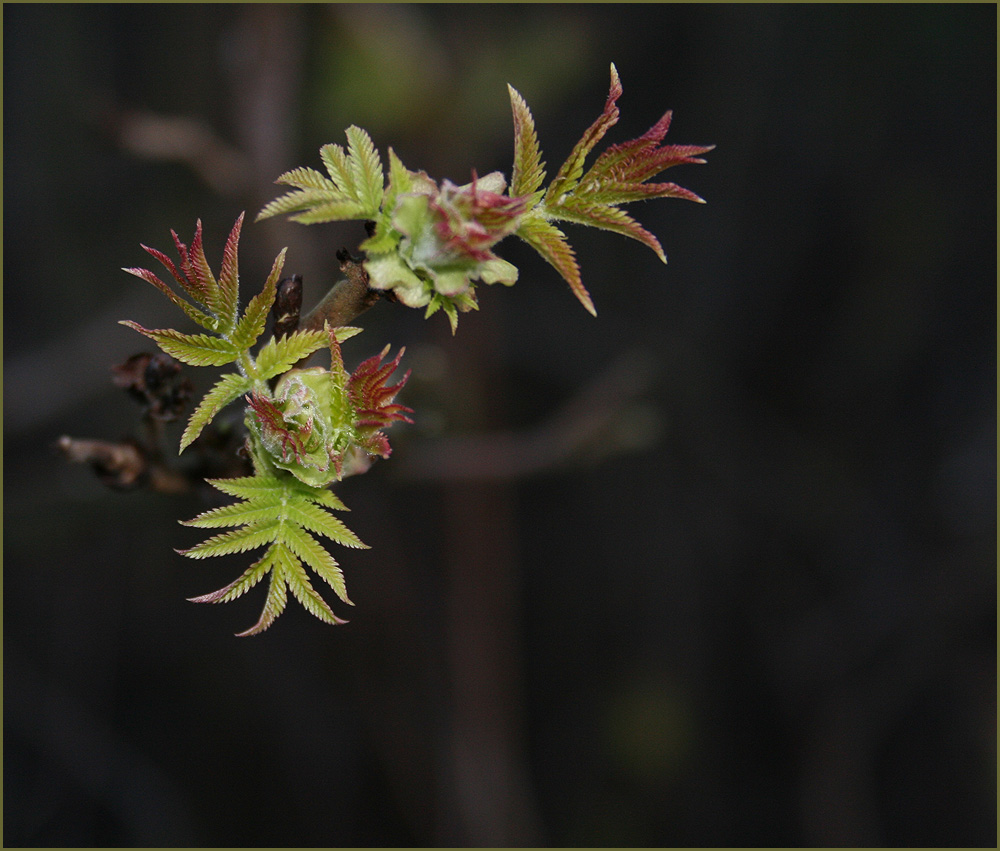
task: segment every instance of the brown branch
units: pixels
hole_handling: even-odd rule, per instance
[[[643,351],[632,351],[624,354],[576,395],[539,425],[527,429],[425,440],[412,447],[396,468],[396,473],[405,479],[427,481],[513,480],[527,477],[589,455],[599,457],[640,450],[659,437],[660,417],[656,412],[640,403],[640,398],[654,383],[657,373],[653,361]]]
[[[341,251],[336,255],[340,261],[340,269],[347,276],[335,284],[326,295],[301,322],[300,330],[322,330],[325,321],[332,327],[344,326],[374,305],[384,293],[369,286],[369,278],[360,261],[350,257],[346,251]]]
[[[64,435],[59,438],[56,444],[70,462],[89,464],[103,484],[117,490],[130,490],[147,485],[154,490],[167,493],[183,493],[189,491],[192,483],[186,476],[159,463],[151,461],[144,449],[136,443],[128,441],[117,443],[99,440],[79,439]]]
[[[190,167],[207,184],[220,195],[240,197],[248,193],[253,172],[249,158],[241,151],[226,143],[204,122],[185,116],[168,116],[150,112],[124,110],[112,115],[116,125],[118,140],[123,148],[138,157],[151,160],[180,162]]]
[[[201,485],[205,478],[241,475],[249,468],[246,459],[237,455],[242,439],[236,431],[207,426],[192,445],[192,451],[183,467],[168,459],[163,449],[165,424],[180,418],[192,392],[191,382],[182,372],[181,364],[165,353],[140,352],[112,367],[113,383],[142,406],[141,433],[137,438],[126,438],[118,442],[61,436],[55,444],[70,462],[88,464],[103,483],[116,490],[131,490],[145,486],[157,492],[176,494],[188,492]]]

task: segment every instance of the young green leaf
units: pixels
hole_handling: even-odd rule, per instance
[[[193,559],[246,551],[267,545],[264,555],[235,581],[217,591],[191,599],[195,602],[225,602],[235,599],[257,584],[267,573],[272,575],[264,608],[257,624],[239,636],[256,634],[267,628],[285,607],[288,589],[311,614],[329,623],[343,623],[311,585],[304,566],[308,566],[328,584],[342,601],[350,604],[342,571],[332,556],[312,535],[320,534],[346,547],[365,548],[359,538],[325,509],[345,510],[340,500],[327,490],[309,486],[291,476],[264,473],[258,468],[253,476],[208,481],[223,492],[238,497],[243,501],[204,512],[183,524],[200,528],[241,527],[211,537],[200,544],[179,552]]]
[[[544,164],[541,160],[541,156],[532,115],[522,96],[508,84],[508,88],[512,106],[514,126],[514,155],[510,191],[512,196],[531,195],[539,189],[545,178]]]
[[[226,339],[203,334],[189,335],[169,329],[149,330],[130,320],[121,320],[119,324],[124,325],[154,340],[161,349],[182,362],[197,366],[220,366],[237,361],[241,351]]]
[[[300,360],[329,344],[329,336],[322,330],[293,332],[280,339],[273,338],[261,348],[256,357],[257,370],[262,380],[267,380],[288,371]],[[336,339],[341,342],[359,333],[361,328],[349,326],[335,328]]]
[[[183,452],[201,433],[204,428],[215,416],[224,407],[251,390],[252,382],[245,376],[235,373],[231,373],[222,377],[205,396],[192,414],[181,438],[179,451]]]
[[[596,316],[596,311],[591,298],[582,282],[580,269],[574,253],[563,232],[549,222],[537,216],[528,216],[515,233],[538,252],[546,261],[552,265],[569,284],[574,294],[583,305],[592,315]]]
[[[376,218],[383,200],[384,182],[382,163],[369,135],[361,128],[353,125],[347,129],[349,160],[355,192],[355,196],[364,209],[367,218]]]
[[[298,168],[281,175],[276,182],[295,187],[294,191],[278,198],[266,205],[257,216],[259,220],[282,214],[296,213],[291,220],[306,224],[359,219],[376,219],[379,215],[383,197],[383,172],[381,162],[369,136],[364,130],[352,125],[346,132],[348,147],[346,154],[342,146],[332,144],[324,145],[320,150],[320,156],[329,175],[328,179],[312,168]]]

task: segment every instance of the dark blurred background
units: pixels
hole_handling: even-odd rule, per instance
[[[4,5],[4,845],[996,846],[996,6]],[[482,311],[464,315],[454,338],[445,319],[383,303],[358,320],[367,331],[344,348],[349,368],[387,343],[406,345],[414,426],[394,429],[395,458],[339,485],[351,526],[373,549],[338,552],[355,605],[347,627],[329,628],[294,606],[261,638],[231,637],[257,620],[264,589],[220,608],[185,602],[237,577],[247,557],[193,563],[172,551],[201,539],[175,522],[205,508],[197,496],[112,492],[53,448],[60,434],[116,440],[135,430],[139,408],[110,383],[110,366],[147,345],[117,319],[158,327],[185,321],[157,291],[118,270],[151,263],[138,244],[170,248],[170,227],[189,240],[200,216],[213,268],[238,212],[253,214],[281,191],[271,181],[291,166],[319,165],[318,149],[356,122],[410,166],[458,182],[511,164],[510,82],[531,104],[550,175],[605,103],[611,61],[623,78],[622,117],[606,141],[632,139],[673,108],[668,144],[718,144],[705,164],[666,173],[709,202],[657,201],[629,208],[665,245],[669,266],[640,244],[598,231],[568,227],[600,318],[589,317],[551,267],[513,239],[499,250],[522,269],[514,289],[480,287]],[[275,220],[245,226],[240,258],[244,293],[259,286],[282,245],[313,303],[336,277],[335,251],[363,239],[360,223],[306,227]],[[190,370],[200,391],[216,372]]]

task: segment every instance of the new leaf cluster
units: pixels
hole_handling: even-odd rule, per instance
[[[244,478],[208,480],[214,487],[240,501],[205,512],[185,524],[202,528],[234,527],[180,553],[197,559],[267,548],[237,580],[212,593],[192,598],[195,602],[225,602],[239,597],[269,575],[269,588],[260,620],[240,636],[264,631],[285,608],[289,591],[313,616],[332,624],[343,623],[311,584],[306,567],[326,582],[343,602],[349,603],[340,566],[314,536],[322,536],[349,548],[366,546],[329,511],[347,509],[327,488],[350,470],[365,470],[369,456],[389,457],[390,448],[383,430],[412,411],[394,401],[409,373],[394,385],[388,383],[404,352],[383,364],[389,348],[363,362],[351,376],[345,371],[339,344],[361,330],[349,327],[295,332],[269,341],[253,354],[274,300],[286,251],[280,252],[261,291],[239,313],[238,246],[243,219],[240,215],[226,243],[219,277],[214,276],[205,257],[200,220],[190,248],[172,232],[180,266],[160,251],[142,246],[170,272],[179,292],[145,268],[125,269],[155,286],[207,333],[189,334],[124,322],[182,362],[199,366],[236,365],[236,371],[223,375],[195,408],[180,441],[182,452],[226,405],[244,396],[246,403],[247,448],[255,473]],[[587,168],[587,159],[619,117],[620,79],[612,64],[610,89],[602,113],[586,130],[548,184],[533,117],[521,94],[508,86],[514,123],[514,158],[509,187],[503,174],[494,172],[460,186],[406,168],[391,147],[388,151],[388,176],[369,135],[356,125],[346,129],[347,147],[329,143],[319,150],[325,173],[309,167],[294,168],[276,180],[292,189],[262,208],[258,220],[281,214],[303,224],[350,220],[367,221],[369,236],[360,246],[369,288],[390,292],[404,305],[447,314],[454,334],[460,312],[477,309],[477,283],[514,285],[519,270],[493,252],[496,245],[511,234],[528,243],[562,276],[586,310],[597,315],[572,248],[557,223],[569,222],[619,233],[647,245],[666,263],[659,240],[621,208],[635,201],[668,196],[702,202],[696,194],[671,182],[650,182],[669,167],[696,162],[715,146],[662,145],[673,115],[668,111],[641,137],[607,147]],[[331,350],[331,369],[298,369],[295,365],[325,345]]]
[[[406,378],[391,387],[386,384],[400,357],[380,367],[383,354],[365,361],[354,375],[346,374],[338,345],[361,331],[353,327],[296,332],[267,341],[254,356],[251,351],[264,331],[286,252],[279,253],[261,292],[239,314],[238,246],[243,219],[241,214],[228,238],[219,277],[214,277],[204,253],[200,220],[190,248],[172,232],[180,263],[179,268],[164,252],[142,246],[165,267],[190,302],[148,269],[131,268],[124,270],[154,285],[209,334],[186,334],[170,329],[149,330],[127,319],[121,323],[154,340],[163,350],[184,363],[199,366],[236,365],[237,371],[223,375],[196,407],[181,438],[180,452],[189,446],[222,408],[243,396],[248,402],[247,422],[252,422],[256,404],[268,404],[275,414],[275,427],[286,427],[291,438],[301,437],[276,401],[270,383],[272,379],[317,371],[293,369],[298,362],[328,344],[335,359],[333,371],[319,370],[344,400],[336,412],[320,409],[315,413],[341,438],[337,448],[350,451],[355,443],[361,450],[388,456],[390,446],[380,429],[406,417],[408,410],[392,401]],[[251,427],[246,448],[256,471],[252,477],[207,480],[220,491],[243,501],[207,511],[184,524],[201,528],[240,527],[214,536],[180,553],[196,559],[246,552],[266,545],[266,551],[238,580],[215,592],[190,599],[197,602],[223,602],[236,599],[270,574],[270,586],[259,622],[239,636],[253,635],[265,630],[285,608],[288,590],[313,615],[330,624],[344,623],[309,583],[306,566],[330,585],[341,600],[349,604],[343,574],[335,560],[313,535],[318,534],[347,547],[365,547],[355,534],[325,509],[347,510],[325,486],[342,471],[338,463],[321,484],[309,483],[301,466],[281,464]],[[337,460],[329,447],[320,447],[332,462]]]
[[[673,183],[648,182],[671,166],[706,162],[699,157],[715,146],[662,145],[673,115],[669,110],[641,137],[606,148],[585,172],[587,158],[619,117],[617,102],[623,91],[615,65],[611,66],[611,87],[602,114],[588,127],[546,189],[546,174],[532,115],[522,96],[509,85],[514,125],[514,159],[509,189],[499,172],[458,187],[446,180],[440,186],[423,172],[408,171],[390,147],[387,185],[379,156],[367,132],[353,125],[346,131],[348,146],[326,145],[319,151],[328,174],[304,166],[283,174],[276,182],[295,188],[264,207],[257,219],[288,213],[293,221],[309,224],[359,218],[373,223],[373,235],[360,246],[368,255],[365,265],[373,288],[391,290],[407,305],[427,308],[427,315],[443,308],[455,330],[458,313],[477,308],[475,282],[514,284],[518,270],[492,253],[492,246],[512,233],[526,242],[562,275],[587,311],[597,315],[571,245],[555,222],[567,222],[603,229],[636,239],[654,250],[664,263],[667,259],[657,238],[620,208],[626,203],[667,196],[704,203],[698,195]]]

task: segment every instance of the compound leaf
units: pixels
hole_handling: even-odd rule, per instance
[[[239,527],[214,536],[180,553],[194,559],[245,551],[267,545],[264,556],[234,582],[212,593],[193,598],[193,602],[226,602],[240,596],[255,585],[270,571],[271,577],[267,599],[258,623],[239,636],[256,634],[267,628],[286,606],[288,589],[311,614],[328,623],[337,624],[346,622],[337,617],[311,584],[305,568],[309,567],[329,585],[341,600],[349,604],[343,573],[336,561],[311,533],[320,534],[349,547],[365,547],[355,534],[321,507],[344,509],[343,503],[326,489],[311,487],[289,475],[276,475],[256,469],[253,476],[208,481],[223,492],[238,497],[241,501],[204,512],[183,524],[200,528]]]

